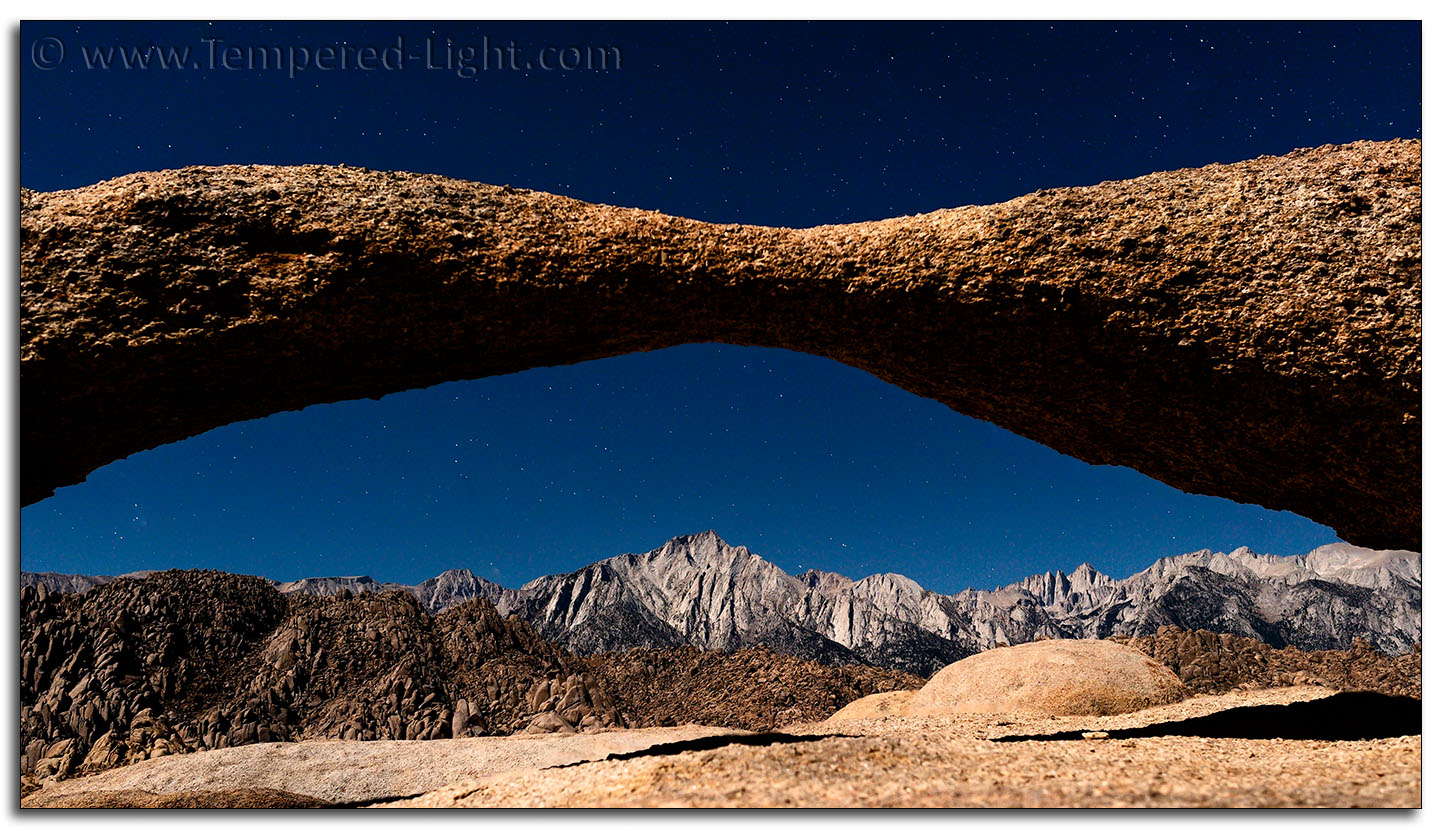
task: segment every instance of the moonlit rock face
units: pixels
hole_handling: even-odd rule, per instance
[[[1416,586],[1420,591],[1421,575],[1420,553],[1397,550],[1370,550],[1343,543],[1336,543],[1316,549],[1306,556],[1307,566],[1321,578],[1376,589],[1384,589],[1402,586]]]
[[[940,668],[982,650],[1044,638],[1065,639],[1147,635],[1166,625],[1246,635],[1277,647],[1346,648],[1359,635],[1387,654],[1402,653],[1420,638],[1420,570],[1411,569],[1417,554],[1375,552],[1338,544],[1307,556],[1263,556],[1242,548],[1225,555],[1205,550],[1165,559],[1124,580],[1113,579],[1084,563],[1069,574],[1053,570],[995,590],[941,595],[897,574],[879,574],[856,580],[814,569],[794,577],[742,547],[732,547],[713,532],[676,538],[651,553],[610,558],[569,574],[544,577],[498,598],[502,612],[517,612],[546,635],[581,653],[681,645],[728,649],[756,644],[822,662],[868,662],[928,676]]]
[[[496,605],[510,592],[494,583],[475,576],[471,571],[463,569],[451,569],[408,589],[429,612],[436,613],[479,596]]]
[[[379,582],[368,576],[343,576],[339,577],[309,577],[277,584],[277,589],[282,593],[298,593],[322,596],[331,596],[339,594],[343,590],[348,590],[353,594],[382,591],[392,589],[401,589],[403,585]]]
[[[73,593],[83,593],[93,587],[110,581],[112,577],[46,572],[42,573],[22,571],[20,575],[20,585],[22,589],[28,586],[44,586],[48,592]]]
[[[1421,548],[1421,145],[1414,141],[1356,143],[1079,187],[1050,189],[1000,203],[862,223],[795,229],[716,224],[430,175],[330,167],[226,166],[139,173],[67,192],[21,192],[19,237],[21,504],[31,504],[113,460],[222,425],[317,404],[699,342],[783,348],[828,357],[1089,463],[1127,465],[1181,490],[1298,512],[1369,548]]]
[[[1045,640],[981,653],[943,668],[912,698],[906,713],[913,715],[935,715],[959,713],[982,713],[1063,715],[1105,715],[1125,713],[1181,700],[1187,695],[1179,678],[1165,666],[1133,649],[1112,642],[1085,640]]]

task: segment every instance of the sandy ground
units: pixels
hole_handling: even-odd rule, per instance
[[[757,745],[723,744],[747,733],[690,726],[567,736],[534,736],[427,742],[319,742],[244,747],[157,760],[48,787],[24,800],[24,806],[120,805],[118,792],[167,796],[274,789],[335,802],[397,807],[654,806],[989,806],[1012,807],[1139,806],[1310,806],[1419,807],[1421,737],[1336,741],[1170,737],[1131,738],[1101,737],[1103,732],[1195,717],[1241,706],[1292,702],[1329,696],[1332,690],[1302,687],[1201,696],[1166,706],[1110,717],[1013,717],[979,714],[927,717],[887,716],[794,726],[781,734],[818,740]],[[597,758],[705,736],[721,746],[602,761]],[[993,742],[995,737],[1063,732],[1094,731],[1095,740]]]
[[[756,747],[734,746],[683,755],[590,763],[531,776],[510,773],[455,786],[388,805],[453,807],[612,806],[996,807],[1231,806],[1420,807],[1420,736],[1347,742],[1176,737],[992,743],[994,737],[1077,731],[1103,732],[1195,717],[1243,706],[1288,703],[1330,696],[1332,690],[1304,687],[1203,696],[1129,714],[1103,717],[1023,717],[976,714],[929,717],[896,716],[811,724],[788,729],[791,733],[836,735],[817,742]]]
[[[938,737],[915,732],[900,736],[878,736],[756,748],[731,747],[684,756],[589,764],[532,777],[510,774],[464,787],[451,787],[395,806],[527,807],[534,806],[609,807],[614,806],[999,807],[1240,806],[1420,807],[1420,738],[1341,743],[1227,740],[1171,737],[1134,740],[999,744],[972,738]]]

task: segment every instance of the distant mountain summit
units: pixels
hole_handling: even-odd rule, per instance
[[[732,547],[710,531],[696,535],[677,537],[647,554],[611,557],[569,574],[538,578],[502,600],[499,607],[524,617],[543,635],[582,653],[686,645],[712,650],[732,650],[757,644],[827,664],[866,661],[851,653],[849,643],[835,640],[799,611],[810,592],[802,581],[742,547]]]
[[[298,593],[321,596],[335,596],[348,589],[353,595],[368,592],[376,592],[394,589],[408,589],[407,586],[396,583],[381,583],[368,576],[343,576],[339,577],[309,577],[287,582],[272,582],[281,593]]]
[[[1386,654],[1402,654],[1421,638],[1421,564],[1417,552],[1368,550],[1344,544],[1327,545],[1302,556],[1259,555],[1244,546],[1224,555],[1206,550],[1163,559],[1125,580],[1113,579],[1085,563],[1069,573],[1052,570],[994,590],[938,594],[897,573],[855,579],[814,569],[794,577],[742,546],[733,547],[710,531],[676,538],[649,553],[615,556],[568,573],[537,578],[515,591],[460,570],[451,570],[415,586],[380,583],[368,577],[310,578],[276,585],[281,592],[326,595],[396,589],[408,591],[432,614],[478,596],[494,603],[501,614],[519,616],[545,637],[581,654],[684,645],[727,651],[757,645],[826,664],[868,663],[926,675],[947,664],[989,648],[1044,638],[1098,638],[1151,635],[1167,625],[1248,636],[1278,647],[1293,645],[1308,650],[1347,648],[1359,636]],[[86,577],[22,573],[22,585],[42,580],[53,590],[84,590]]]
[[[437,613],[473,598],[484,598],[494,604],[511,591],[497,584],[475,576],[467,569],[452,569],[412,587],[403,588],[414,594],[422,606],[432,613]]]
[[[415,596],[423,608],[432,613],[437,613],[473,598],[485,598],[494,603],[505,594],[514,592],[479,577],[464,569],[451,569],[416,586],[385,582],[379,582],[368,576],[312,577],[286,582],[273,582],[280,592],[325,596],[334,596],[348,589],[353,595],[391,590],[403,590]]]
[[[92,587],[108,583],[119,578],[144,578],[156,572],[152,570],[142,570],[115,576],[96,576],[48,572],[40,573],[22,571],[20,575],[20,586],[22,590],[28,586],[45,586],[48,590],[63,593],[83,593]]]

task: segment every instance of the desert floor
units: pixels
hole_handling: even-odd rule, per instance
[[[141,806],[681,806],[891,806],[1108,807],[1112,806],[1351,807],[1419,807],[1421,802],[1421,736],[1339,741],[1192,736],[1113,737],[1123,729],[1180,721],[1243,707],[1321,699],[1336,692],[1303,686],[1195,697],[1176,704],[1113,717],[1031,717],[972,715],[829,720],[762,734],[696,726],[611,731],[563,736],[524,736],[402,742],[319,741],[265,744],[161,758],[87,777],[53,783],[23,799],[24,807]],[[995,741],[1003,737],[1065,734],[1075,738]]]

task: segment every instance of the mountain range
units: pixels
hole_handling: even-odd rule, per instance
[[[818,569],[792,575],[741,546],[732,546],[710,531],[676,538],[649,553],[609,557],[568,574],[544,576],[512,590],[461,570],[450,570],[416,585],[384,583],[365,576],[307,578],[274,584],[283,593],[328,595],[400,589],[410,592],[428,612],[437,613],[474,597],[486,598],[503,616],[518,615],[544,637],[583,655],[645,647],[691,646],[726,651],[757,645],[825,664],[867,663],[927,676],[938,668],[982,650],[1044,638],[1097,638],[1150,635],[1167,625],[1248,636],[1278,648],[1290,645],[1306,650],[1346,648],[1359,636],[1387,655],[1406,652],[1421,639],[1421,555],[1405,551],[1375,551],[1338,543],[1298,556],[1261,555],[1243,547],[1224,554],[1205,550],[1163,559],[1126,579],[1116,580],[1085,564],[1068,573],[1052,570],[994,590],[967,590],[951,595],[929,591],[904,575],[879,574],[856,580]],[[21,582],[74,593],[112,578],[23,572]]]

